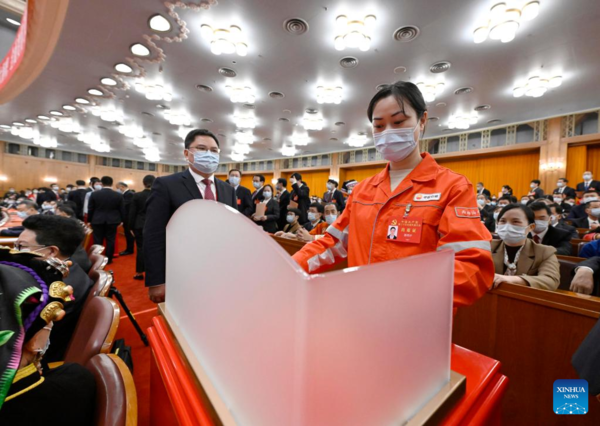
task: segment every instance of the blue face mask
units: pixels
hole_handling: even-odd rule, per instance
[[[240,178],[235,176],[231,176],[229,179],[230,184],[233,186],[238,186],[240,183]]]
[[[28,214],[26,212],[18,211],[17,214],[20,218],[24,219],[28,217]]]
[[[331,225],[336,221],[337,217],[337,215],[326,215],[325,217],[327,224]]]
[[[213,174],[217,169],[219,165],[220,158],[219,154],[213,153],[209,151],[204,152],[196,151],[194,154],[194,161],[192,165],[196,169],[202,173],[207,174]]]
[[[291,224],[292,223],[295,221],[295,216],[293,215],[288,215],[290,216],[286,216],[286,221]]]
[[[380,133],[374,133],[373,136],[376,148],[385,160],[392,162],[398,162],[408,157],[416,147],[416,141],[413,134],[420,124],[419,123],[413,128],[403,128],[386,130]]]

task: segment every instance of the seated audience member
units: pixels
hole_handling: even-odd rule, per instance
[[[598,291],[600,287],[600,257],[591,257],[584,261],[580,262],[572,272],[573,278],[570,287],[570,291],[586,294],[594,294],[599,295]]]
[[[552,215],[549,206],[539,201],[532,204],[529,208],[533,211],[535,218],[535,227],[530,236],[536,244],[541,244],[556,248],[556,254],[568,256],[572,255],[571,235],[569,232],[561,230],[551,226],[550,225]]]
[[[315,227],[309,232],[305,229],[301,229],[298,231],[297,238],[301,241],[308,242],[313,241],[319,237],[325,234],[329,226],[333,224],[339,215],[340,214],[335,203],[329,203],[324,206],[325,221],[323,221]]]
[[[326,185],[327,189],[323,196],[323,203],[335,203],[337,206],[337,210],[341,212],[344,208],[345,204],[345,199],[343,194],[337,189],[339,185],[337,181],[333,179],[329,179]]]
[[[527,238],[527,235],[535,229],[535,217],[533,212],[527,207],[520,205],[509,205],[500,212],[498,222],[497,232],[501,240],[491,240],[491,246],[495,269],[494,288],[500,284],[505,283],[527,286],[548,290],[556,290],[560,282],[560,269],[555,248],[538,244]]]
[[[79,265],[87,274],[90,270],[92,266],[92,263],[82,243],[77,248],[71,257],[71,260]],[[76,221],[82,228],[85,236],[92,231],[86,226],[84,222],[76,218],[74,210],[65,203],[57,206],[57,211],[56,215],[59,216],[69,218]]]
[[[277,232],[277,222],[279,219],[279,204],[273,197],[273,187],[270,185],[265,185],[261,188],[262,192],[262,200],[257,205],[261,204],[266,205],[265,215],[258,215],[255,212],[251,217],[255,222],[265,230],[263,231],[273,234]]]
[[[58,201],[58,197],[56,193],[50,188],[46,187],[41,187],[43,188],[40,188],[36,198],[36,203],[41,206],[46,201]]]
[[[93,285],[93,281],[88,276],[86,272],[71,258],[83,241],[85,235],[83,230],[76,220],[53,215],[53,216],[37,215],[26,219],[23,223],[24,229],[14,247],[21,251],[32,252],[41,255],[45,259],[56,258],[63,262],[72,260],[72,264],[69,268],[69,275],[62,280],[68,285],[72,286],[74,299],[65,309],[67,315],[65,319],[54,326],[52,334],[51,344],[46,354],[46,358],[48,362],[62,361],[64,354],[73,333],[88,293]]]
[[[23,201],[17,205],[17,215],[22,219],[39,214],[38,209],[38,205],[32,201],[27,200]],[[24,229],[22,225],[19,225],[0,230],[0,236],[9,237],[18,237]]]
[[[544,191],[539,187],[541,183],[540,180],[532,180],[530,184],[531,191],[529,192],[528,196],[534,199],[538,199],[543,197],[544,195]]]
[[[571,239],[575,239],[580,238],[576,228],[565,223],[565,221],[563,218],[563,211],[562,207],[558,204],[550,204],[551,214],[551,226],[561,230],[569,232],[571,236]]]
[[[567,218],[568,220],[583,219],[588,217],[588,214],[585,212],[587,203],[600,200],[600,196],[597,192],[593,191],[586,191],[582,197],[582,201],[580,205],[573,206]]]
[[[579,257],[586,258],[596,257],[600,256],[600,239],[596,239],[587,243],[582,246],[579,252]],[[600,236],[600,234],[595,233],[594,236]]]
[[[322,223],[323,223],[322,217],[324,213],[324,209],[322,204],[317,203],[313,203],[309,205],[307,217],[309,222],[303,224],[303,228],[307,231],[312,231],[316,227]]]
[[[42,367],[49,338],[54,342],[54,333],[65,315],[73,289],[57,283],[62,280],[62,274],[39,257],[24,253],[12,253],[8,250],[0,250],[0,260],[23,265],[27,270],[4,264],[0,265],[0,313],[0,329],[2,333],[2,343],[0,347],[0,374],[2,385],[0,389],[0,425],[94,425],[95,394],[96,388],[94,377],[83,365],[67,364],[51,369]],[[53,263],[62,270],[66,270],[66,265]],[[58,297],[54,291],[58,289],[62,297]]]
[[[507,195],[500,197],[497,202],[497,205],[503,207],[510,204],[515,204],[518,202],[517,198],[511,195]]]
[[[600,199],[595,199],[592,201],[588,201],[585,205],[585,209],[586,217],[572,220],[573,226],[583,229],[588,229],[594,232],[600,225]]]
[[[41,214],[46,215],[54,215],[56,211],[57,203],[56,201],[44,201],[44,202],[41,207],[42,207],[42,211]]]
[[[477,202],[480,212],[483,210],[487,210],[487,208],[490,202],[490,198],[485,195],[482,194],[478,195],[477,196]]]
[[[301,213],[299,209],[293,208],[288,208],[286,219],[287,224],[284,226],[283,230],[276,233],[275,235],[288,238],[296,238],[297,233],[302,228],[299,222]]]
[[[533,198],[531,199],[530,200],[529,196],[525,195],[526,196],[522,196],[520,200],[521,205],[526,206],[528,203],[533,202]]]

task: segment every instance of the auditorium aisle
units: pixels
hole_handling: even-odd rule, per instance
[[[114,272],[115,281],[114,286],[121,292],[126,303],[145,332],[151,324],[151,320],[156,314],[156,305],[149,301],[143,281],[133,279],[135,272],[135,254],[115,258],[112,264],[105,268]],[[149,425],[149,409],[150,383],[149,369],[151,352],[149,347],[145,347],[125,313],[121,309],[121,316],[116,339],[124,338],[127,345],[131,346],[134,364],[134,380],[136,385],[138,404],[138,425],[143,426]],[[118,247],[125,247],[125,241],[123,236],[119,234]]]

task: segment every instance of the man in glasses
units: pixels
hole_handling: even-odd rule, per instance
[[[213,200],[227,205],[237,210],[237,203],[234,187],[214,177],[220,161],[220,149],[218,140],[214,134],[204,129],[196,129],[189,132],[184,141],[184,149],[183,154],[189,166],[188,170],[168,176],[157,178],[153,184],[149,198],[146,205],[146,221],[144,227],[144,257],[146,268],[145,284],[149,289],[149,299],[156,303],[162,303],[165,297],[166,231],[166,227],[171,217],[178,208],[188,201],[196,199]]]

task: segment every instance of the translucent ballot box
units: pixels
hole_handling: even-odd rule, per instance
[[[173,216],[167,228],[167,268],[166,317],[194,371],[225,424],[271,426],[399,425],[408,420],[446,384],[450,377],[450,360],[454,258],[451,250],[313,276],[306,274],[280,246],[258,226],[235,210],[213,201],[196,200],[185,204]]]

